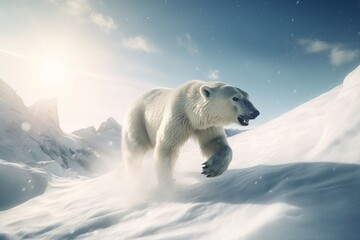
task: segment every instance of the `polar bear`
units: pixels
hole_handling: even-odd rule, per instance
[[[209,177],[219,176],[227,169],[232,157],[232,151],[228,144],[223,126],[233,123],[237,123],[243,126],[247,126],[250,120],[256,118],[260,113],[249,100],[249,95],[241,89],[219,82],[208,83],[203,81],[193,80],[173,89],[155,89],[148,92],[135,101],[127,112],[124,121],[122,135],[122,143],[123,159],[128,169],[135,171],[139,168],[146,152],[153,148],[157,160],[156,167],[159,184],[171,184],[173,180],[173,168],[180,148],[190,136],[198,140],[203,155],[209,158],[203,165],[203,174]]]

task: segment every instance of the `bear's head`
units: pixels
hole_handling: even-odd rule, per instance
[[[227,85],[223,83],[208,83],[201,86],[199,90],[202,97],[205,100],[207,107],[208,118],[211,118],[213,123],[216,125],[227,125],[233,123],[237,123],[243,126],[249,125],[249,120],[255,119],[260,113],[249,100],[249,95],[244,91],[239,88]]]

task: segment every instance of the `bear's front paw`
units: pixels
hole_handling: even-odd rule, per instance
[[[206,175],[206,177],[215,177],[220,175],[228,168],[230,161],[229,161],[226,159],[220,159],[218,155],[213,155],[209,160],[202,164],[204,166],[202,167],[203,171],[202,174]]]

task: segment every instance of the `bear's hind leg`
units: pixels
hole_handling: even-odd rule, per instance
[[[175,181],[173,177],[173,171],[176,160],[178,156],[180,147],[182,146],[189,137],[191,133],[190,129],[187,127],[179,127],[179,122],[174,120],[167,125],[161,127],[159,128],[163,130],[158,132],[157,139],[155,149],[155,156],[157,160],[156,164],[157,172],[158,182],[163,185],[171,185]]]
[[[146,152],[144,151],[142,151],[139,147],[139,149],[134,151],[134,149],[131,150],[127,149],[125,150],[124,148],[123,158],[125,165],[127,171],[135,173],[139,171],[141,168],[142,161],[144,157]]]
[[[137,173],[141,168],[142,161],[147,151],[150,150],[150,145],[148,141],[144,139],[142,139],[133,134],[126,132],[125,131],[122,141],[122,150],[123,160],[125,164],[126,169],[128,172]]]
[[[174,165],[178,154],[177,155],[177,150],[175,150],[175,148],[162,145],[155,147],[155,153],[157,160],[156,165],[156,169],[158,181],[161,185],[170,185],[174,183],[173,172]]]

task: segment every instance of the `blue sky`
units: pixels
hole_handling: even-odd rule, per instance
[[[59,104],[60,120],[63,128],[68,131],[91,125],[97,125],[108,117],[113,116],[121,122],[125,109],[134,98],[146,90],[156,87],[175,87],[191,79],[218,80],[240,87],[249,93],[252,100],[262,114],[254,124],[262,124],[325,92],[338,85],[348,73],[360,64],[360,1],[306,1],[302,0],[286,1],[204,1],[144,1],[38,0],[28,2],[17,0],[12,1],[0,0],[0,77],[16,89],[28,106],[41,98],[57,97]],[[46,78],[53,78],[57,75],[66,78],[59,84],[54,84],[55,79],[39,80],[50,63],[64,70],[57,74],[48,74]]]

